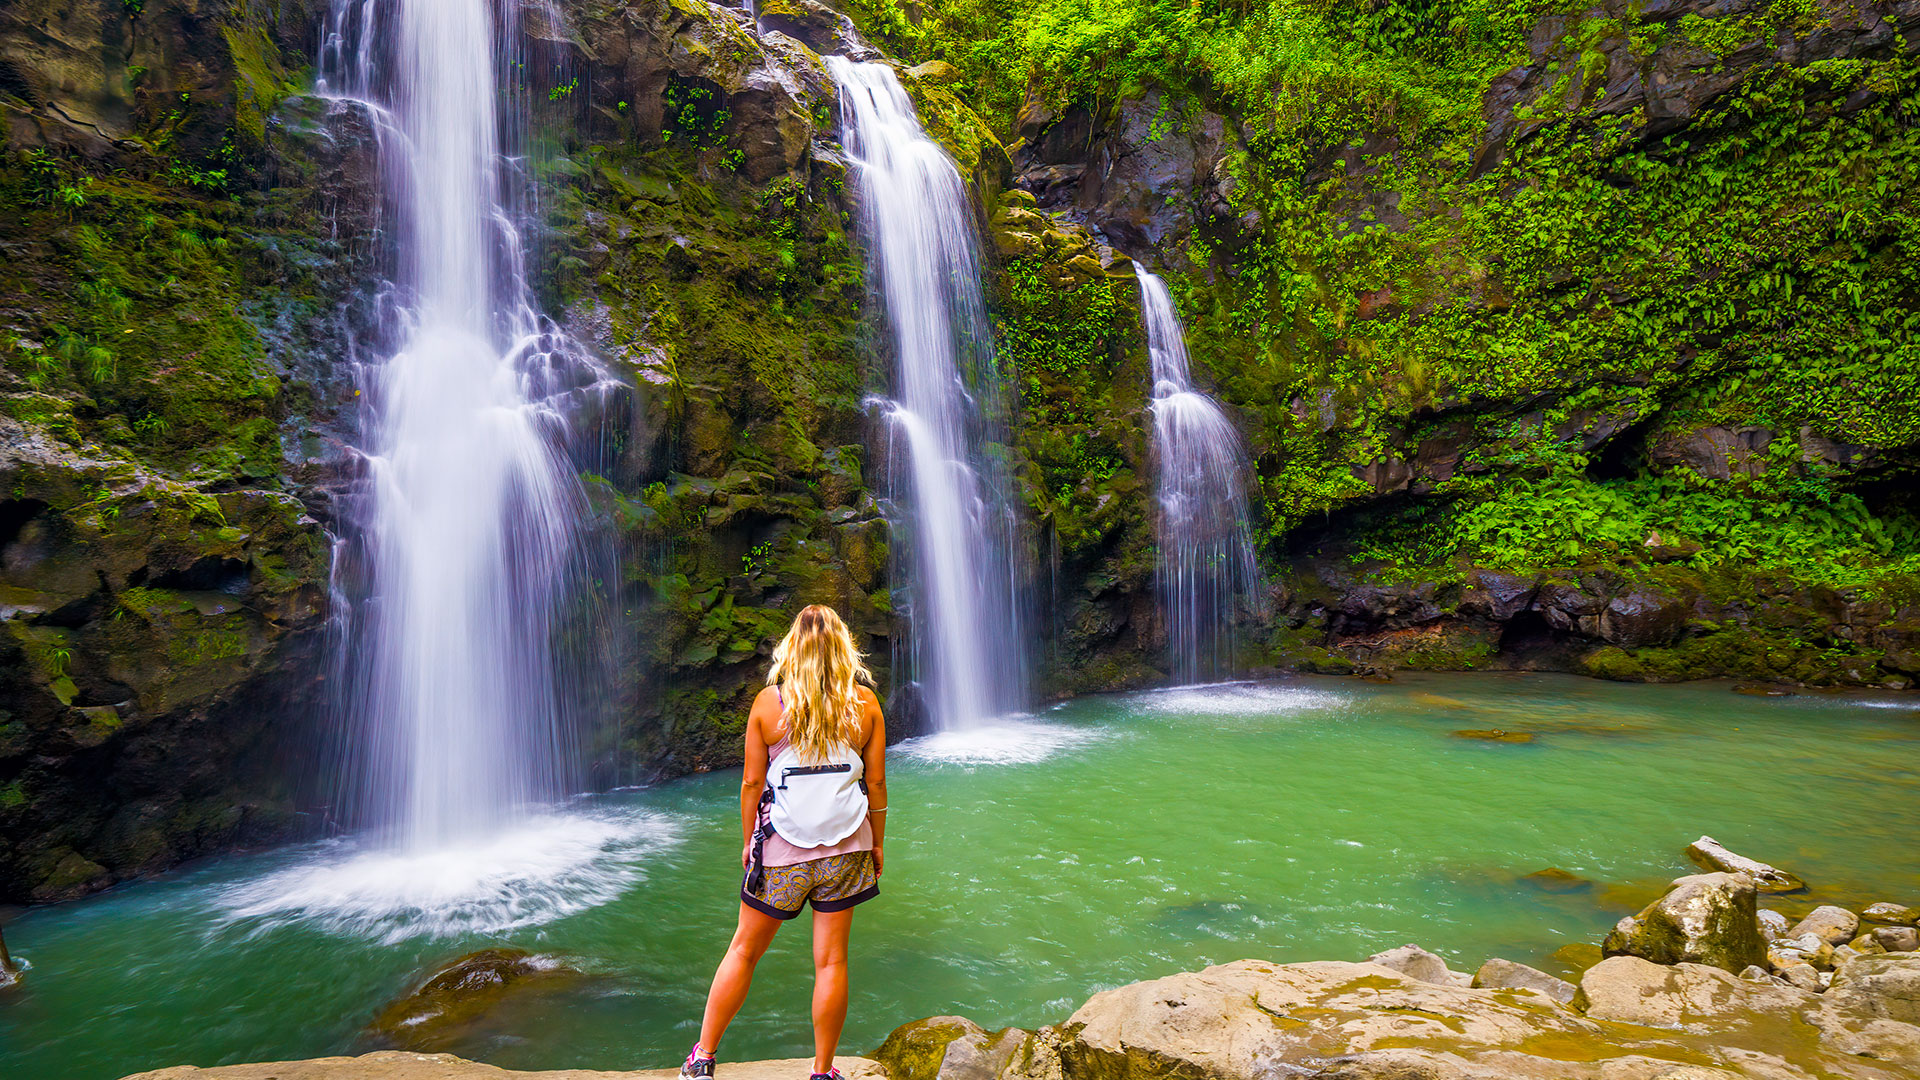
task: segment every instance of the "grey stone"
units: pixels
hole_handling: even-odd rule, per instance
[[[1370,956],[1367,962],[1389,968],[1424,982],[1453,986],[1470,986],[1473,977],[1450,969],[1444,959],[1410,943],[1400,947]]]
[[[1687,857],[1704,870],[1745,874],[1752,879],[1759,893],[1785,893],[1801,891],[1807,887],[1805,882],[1794,874],[1728,850],[1711,837],[1703,835],[1686,849]]]
[[[1817,993],[1822,991],[1825,985],[1818,970],[1809,963],[1799,962],[1781,969],[1780,978],[1790,985],[1805,991]]]
[[[1472,978],[1471,986],[1478,988],[1512,988],[1536,990],[1563,1003],[1571,1002],[1577,988],[1573,984],[1528,966],[1500,958],[1492,958],[1485,962]]]
[[[1920,951],[1920,930],[1909,926],[1878,927],[1870,932],[1871,939],[1887,953]]]
[[[1855,914],[1843,908],[1831,905],[1824,905],[1817,908],[1789,930],[1787,936],[1795,939],[1810,933],[1830,945],[1840,945],[1850,940],[1858,931],[1860,919]]]
[[[1908,952],[1864,956],[1854,959],[1834,974],[1828,999],[1834,1006],[1864,1015],[1920,1025],[1920,954]]]
[[[1763,937],[1769,940],[1782,939],[1788,936],[1788,931],[1792,923],[1783,913],[1769,909],[1762,908],[1757,910],[1757,922]]]

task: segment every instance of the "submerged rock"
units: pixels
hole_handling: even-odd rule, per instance
[[[1762,862],[1732,852],[1710,837],[1704,835],[1687,847],[1686,853],[1690,860],[1707,872],[1743,873],[1752,879],[1757,890],[1762,893],[1786,893],[1802,891],[1807,887],[1805,881],[1795,875]]]
[[[366,1032],[374,1043],[398,1049],[430,1051],[450,1050],[477,1036],[477,1026],[507,1000],[553,991],[578,984],[585,976],[553,957],[513,948],[494,948],[467,954],[436,971],[420,988],[382,1008]]]
[[[1457,738],[1521,744],[1534,742],[1535,737],[1534,733],[1508,731],[1501,729],[1464,729],[1452,732],[1452,736]]]
[[[1400,947],[1370,956],[1367,962],[1397,971],[1420,981],[1451,986],[1468,986],[1472,981],[1472,976],[1451,970],[1443,958],[1416,945],[1410,943]]]
[[[1527,885],[1549,893],[1562,894],[1586,891],[1593,888],[1593,882],[1558,867],[1551,867],[1522,876],[1520,880]]]
[[[1606,956],[1636,956],[1659,964],[1697,963],[1735,972],[1766,961],[1766,947],[1758,928],[1754,887],[1751,879],[1742,874],[1713,873],[1676,878],[1666,894],[1635,915],[1620,920],[1601,946]]]

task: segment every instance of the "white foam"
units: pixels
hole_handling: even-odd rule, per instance
[[[255,933],[292,923],[309,923],[336,934],[390,944],[414,937],[448,937],[471,933],[490,933],[543,924],[615,900],[644,877],[643,858],[677,841],[679,833],[671,819],[644,811],[546,813],[492,835],[427,851],[375,847],[362,839],[322,843],[290,866],[224,889],[214,901],[223,911],[221,925]]]
[[[890,749],[889,753],[935,764],[1004,765],[1033,764],[1099,737],[1099,729],[1068,726],[1025,719],[1004,719],[987,724],[938,732],[906,740]]]
[[[1182,686],[1137,694],[1130,701],[1143,711],[1214,716],[1273,716],[1308,710],[1336,708],[1349,702],[1343,694],[1291,686],[1257,683],[1223,683],[1219,684]]]

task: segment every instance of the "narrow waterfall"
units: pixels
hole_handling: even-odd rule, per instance
[[[346,108],[366,108],[379,132],[387,196],[381,213],[394,248],[388,324],[371,350],[385,357],[360,369],[363,484],[343,523],[348,537],[335,571],[351,610],[342,623],[336,692],[345,753],[340,814],[408,848],[430,848],[495,829],[531,805],[577,790],[579,770],[555,641],[562,605],[580,588],[582,491],[567,457],[567,398],[590,381],[567,341],[535,309],[526,279],[518,193],[501,144],[514,138],[512,71],[518,39],[515,0],[335,0],[320,43],[319,92]]]
[[[1238,432],[1215,402],[1192,386],[1183,326],[1164,281],[1136,263],[1153,383],[1154,452],[1158,466],[1158,587],[1167,636],[1170,673],[1178,684],[1214,681],[1235,674],[1235,628],[1241,607],[1260,604],[1260,580],[1252,549],[1246,487],[1252,468]]]
[[[853,168],[863,236],[894,356],[894,397],[881,405],[890,431],[888,453],[898,535],[908,547],[903,595],[912,628],[908,667],[933,727],[963,728],[1026,706],[1027,677],[1016,554],[1018,520],[1004,467],[989,447],[1004,440],[1005,389],[995,361],[983,306],[974,222],[965,187],[954,164],[920,126],[910,100],[889,66],[829,56],[826,62],[840,90],[842,141]]]

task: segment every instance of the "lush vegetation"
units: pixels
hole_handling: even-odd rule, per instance
[[[1505,0],[1221,3],[949,0],[915,21],[890,0],[861,0],[862,25],[896,49],[960,66],[978,107],[1012,135],[1023,103],[1111,119],[1127,100],[1157,93],[1154,138],[1179,134],[1205,110],[1225,115],[1239,136],[1223,164],[1237,221],[1197,228],[1158,254],[1179,276],[1196,352],[1226,396],[1255,421],[1270,550],[1331,509],[1388,493],[1369,466],[1393,463],[1426,499],[1354,518],[1356,557],[1394,577],[1449,575],[1472,563],[1512,568],[1599,565],[1645,570],[1652,537],[1689,547],[1688,564],[1788,567],[1814,582],[1881,586],[1914,570],[1920,530],[1897,482],[1920,439],[1920,128],[1920,72],[1909,59],[1833,59],[1774,66],[1774,51],[1853,11],[1780,0],[1732,16],[1642,18],[1637,9]],[[1729,93],[1684,99],[1681,124],[1649,117],[1645,101],[1609,98],[1657,62],[1703,82],[1732,71]],[[1420,448],[1441,448],[1449,466],[1422,472]]]

